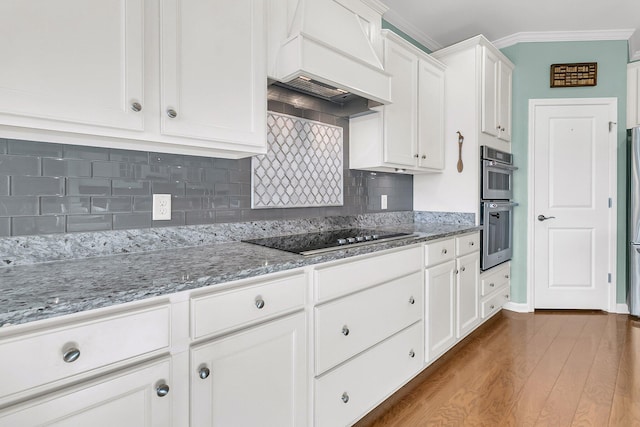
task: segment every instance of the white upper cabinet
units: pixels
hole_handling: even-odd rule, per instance
[[[78,0],[49,1],[23,0],[7,0],[0,2],[0,34],[3,40],[0,44],[0,55],[4,64],[0,68],[0,124],[31,127],[41,129],[66,130],[75,124],[141,131],[144,126],[143,115],[133,109],[142,108],[144,97],[143,77],[144,69],[144,0],[93,2]]]
[[[383,30],[385,71],[391,75],[391,104],[376,108],[373,114],[350,118],[350,167],[354,169],[415,173],[436,172],[444,169],[444,66],[391,31]]]
[[[266,128],[266,81],[265,24],[264,7],[262,1],[246,0],[190,1],[182,0],[164,0],[162,4],[161,47],[161,60],[162,92],[161,101],[162,133],[166,135],[260,146],[264,144]]]
[[[237,158],[265,152],[266,147],[266,15],[263,0],[133,0],[90,3],[78,0],[47,1],[39,0],[8,0],[0,4],[0,34],[10,42],[0,44],[0,52],[5,64],[0,70],[0,137],[199,155]]]
[[[487,134],[498,138],[505,141],[511,141],[511,109],[512,87],[512,73],[513,67],[505,61],[501,60],[497,53],[487,46],[482,46],[482,89],[481,120],[481,131]]]
[[[628,129],[640,125],[640,62],[629,63],[627,70],[627,122],[626,126]]]

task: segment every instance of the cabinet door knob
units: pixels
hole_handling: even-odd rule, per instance
[[[505,294],[505,298],[508,299],[509,299],[509,294]]]
[[[490,308],[491,309],[493,310],[495,307],[495,305],[491,305]]]
[[[426,155],[422,155],[421,157],[422,159],[426,159],[428,157]]]
[[[415,158],[419,158],[419,154],[415,154],[414,156]]]
[[[506,279],[509,279],[510,276],[508,274],[504,276]]]
[[[349,399],[349,396],[347,392],[344,392],[341,397],[341,399],[345,404],[348,403]]]
[[[131,105],[131,109],[135,112],[140,112],[142,110],[142,106],[141,104],[137,102],[133,102]]]
[[[259,309],[260,309],[264,308],[265,304],[264,300],[262,298],[258,297],[257,297],[255,301],[255,306]]]
[[[457,269],[454,271],[456,275],[459,274],[459,270]]]
[[[445,248],[446,249],[442,249],[442,254],[446,255],[447,253],[447,249]]]
[[[415,305],[415,301],[414,297],[411,296],[409,299],[409,304],[413,305],[414,303]]]
[[[343,325],[342,331],[341,331],[344,336],[348,336],[350,332],[349,328],[345,325],[344,327]]]
[[[491,287],[495,287],[495,284],[494,283],[490,283],[489,286]]]
[[[498,124],[496,127],[497,130],[500,130],[501,128],[500,124],[499,126]]]
[[[160,384],[156,389],[157,396],[162,397],[166,397],[164,396],[168,395],[170,389],[168,385],[163,383],[164,384]]]
[[[467,269],[463,266],[461,268],[462,273],[463,272]]]
[[[413,358],[415,357],[415,353],[414,350],[410,350],[409,355],[412,359]]]
[[[174,109],[167,109],[167,111],[166,112],[168,117],[174,119],[172,118],[176,118],[178,114],[177,113]]]
[[[64,362],[69,363],[75,362],[80,356],[81,353],[79,349],[75,348],[71,348],[64,352],[63,357]]]
[[[504,129],[506,128],[502,127],[499,129],[504,132],[506,130]]]
[[[469,242],[469,246],[474,246],[475,244],[475,242],[471,241]]]
[[[210,373],[210,369],[205,366],[205,367],[200,368],[198,372],[199,377],[204,380],[205,379],[209,377]]]

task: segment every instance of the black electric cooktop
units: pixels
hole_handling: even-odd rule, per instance
[[[393,232],[370,229],[353,228],[319,232],[280,236],[266,238],[243,240],[243,242],[250,243],[303,255],[311,255],[334,250],[341,249],[351,246],[357,246],[413,237],[416,235],[409,233]]]

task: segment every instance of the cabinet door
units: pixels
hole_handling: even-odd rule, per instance
[[[266,146],[266,48],[264,0],[217,0],[207,1],[185,0],[161,0],[161,128],[162,134],[252,146]]]
[[[426,269],[426,314],[427,324],[425,328],[427,348],[427,361],[433,361],[456,342],[455,320],[456,292],[455,269],[455,260]]]
[[[412,167],[416,165],[417,115],[417,101],[418,93],[417,84],[418,58],[410,51],[388,39],[385,42],[385,71],[391,75],[391,92],[392,104],[384,106],[384,148],[383,152],[384,162],[396,165]]]
[[[479,253],[476,252],[457,259],[456,261],[457,277],[456,281],[457,301],[457,338],[459,339],[475,328],[480,323],[479,306],[479,276],[480,266]]]
[[[191,422],[192,427],[207,426],[301,426],[306,424],[307,409],[307,386],[305,316],[303,312],[299,314],[261,325],[193,348],[191,352]]]
[[[167,427],[171,425],[171,418],[173,394],[171,388],[169,359],[161,361],[121,373],[114,373],[100,380],[50,394],[42,398],[29,401],[25,404],[0,411],[0,427],[31,426],[41,426],[72,427],[82,426],[101,427],[126,426],[155,427]],[[166,386],[166,394],[162,394],[161,386]]]
[[[498,56],[483,45],[482,63],[481,112],[481,131],[485,133],[496,137],[499,135],[500,127],[498,120],[498,105],[499,101],[498,96],[499,60]]]
[[[500,126],[499,138],[505,141],[511,141],[511,119],[512,97],[512,69],[501,61],[499,64],[499,99],[498,108],[499,112],[497,125]]]
[[[138,102],[143,109],[144,7],[142,0],[89,2],[82,0],[3,0],[0,4],[0,31],[3,41],[0,45],[0,56],[4,64],[0,68],[0,124],[75,132],[83,130],[82,125],[100,126],[124,129],[143,130],[143,114],[132,110],[132,105]]]
[[[419,88],[418,105],[418,152],[419,156],[418,163],[419,167],[433,169],[444,169],[444,83],[445,75],[444,71],[425,60],[419,60],[418,84]]]

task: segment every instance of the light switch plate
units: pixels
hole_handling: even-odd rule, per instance
[[[159,220],[171,220],[171,194],[153,194],[152,213],[152,220],[156,221]]]

